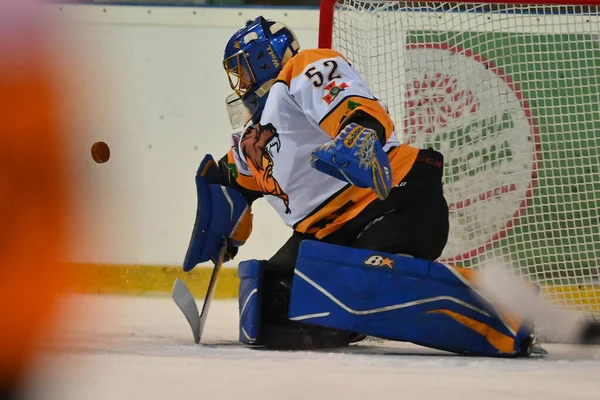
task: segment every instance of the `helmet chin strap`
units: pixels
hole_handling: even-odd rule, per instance
[[[267,94],[275,82],[276,80],[277,79],[273,79],[266,82],[260,87],[255,91],[256,95],[260,98]]]

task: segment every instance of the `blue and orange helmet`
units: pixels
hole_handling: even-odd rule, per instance
[[[261,112],[267,97],[268,92],[282,68],[288,60],[298,53],[300,46],[294,33],[282,23],[265,19],[261,15],[254,20],[248,21],[245,26],[236,32],[227,43],[224,54],[223,65],[228,75],[230,86],[234,90],[236,97],[241,100],[252,116],[255,116]],[[230,103],[231,95],[227,102]]]

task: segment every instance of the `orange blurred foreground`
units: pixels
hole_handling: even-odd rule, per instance
[[[32,358],[37,342],[45,332],[60,294],[64,289],[66,273],[60,260],[65,246],[65,212],[67,197],[64,175],[65,169],[60,153],[61,132],[59,127],[58,106],[55,90],[56,84],[50,73],[51,60],[43,55],[40,26],[31,13],[33,2],[24,0],[1,1],[0,6],[0,263],[0,388],[4,387],[5,392],[18,386],[20,380],[26,377],[29,362]]]

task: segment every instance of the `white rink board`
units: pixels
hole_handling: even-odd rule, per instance
[[[204,336],[209,346],[194,346],[187,323],[169,298],[125,298],[104,296],[74,298],[72,304],[77,304],[71,322],[62,322],[46,344],[54,351],[38,361],[34,382],[38,384],[30,400],[182,399],[234,399],[257,400],[277,399],[350,400],[382,399],[481,400],[527,399],[534,400],[597,399],[600,392],[600,348],[559,345],[546,345],[551,355],[545,359],[502,359],[461,357],[408,344],[378,341],[363,342],[346,349],[312,352],[284,352],[253,350],[237,344],[237,301],[213,301]]]
[[[317,47],[318,10],[236,8],[51,5],[44,8],[45,16],[52,22],[53,46],[65,60],[61,68],[73,96],[68,119],[69,128],[77,135],[69,144],[74,155],[73,178],[79,184],[82,201],[73,216],[78,232],[73,261],[115,264],[181,265],[187,248],[196,210],[195,172],[204,154],[211,153],[218,159],[228,151],[231,130],[225,106],[225,98],[231,91],[222,63],[224,47],[230,36],[248,20],[260,15],[285,22],[293,27],[303,47]],[[238,260],[270,257],[292,233],[264,201],[260,200],[254,205],[255,227],[253,234],[236,259],[224,266],[236,266]],[[111,149],[111,158],[106,164],[95,164],[90,155],[90,146],[97,141],[105,141]]]
[[[72,180],[78,183],[82,200],[72,214],[77,233],[71,257],[76,262],[147,265],[181,265],[193,225],[196,206],[194,175],[199,162],[207,152],[219,157],[228,151],[230,130],[224,100],[230,90],[221,62],[225,42],[245,21],[259,15],[285,22],[296,32],[303,48],[317,47],[318,9],[112,6],[100,5],[48,5],[43,7],[44,15],[52,22],[53,46],[65,58],[61,68],[67,83],[65,89],[74,94],[67,119],[68,127],[78,136],[69,143],[73,156]],[[254,232],[235,260],[224,265],[234,268],[239,260],[269,258],[292,233],[263,199],[254,204]],[[588,32],[593,23],[584,24],[577,16],[544,16],[533,20],[530,15],[494,15],[493,27],[499,31],[517,31],[548,32],[559,23],[578,24],[582,32]],[[447,20],[468,18],[473,23],[466,28],[474,30],[487,15],[442,14],[422,13],[417,18],[423,29],[437,27],[441,18]],[[112,149],[112,158],[100,166],[92,161],[88,150],[95,141],[106,141]]]

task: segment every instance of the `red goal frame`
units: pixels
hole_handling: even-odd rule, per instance
[[[333,26],[335,4],[339,1],[337,0],[322,0],[320,4],[319,29],[318,48],[331,48],[332,44]],[[581,6],[591,6],[595,5],[600,6],[600,0],[527,0],[529,1],[521,0],[461,0],[457,2],[465,3],[504,4],[520,4],[543,5]],[[381,1],[400,1],[398,0],[378,0]]]

